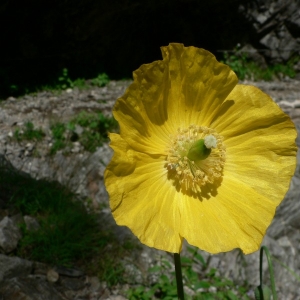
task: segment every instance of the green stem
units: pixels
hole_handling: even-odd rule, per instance
[[[184,300],[183,284],[182,277],[181,262],[180,258],[180,254],[178,253],[174,253],[174,258],[175,268],[176,278],[177,288],[178,300]]]
[[[263,252],[264,250],[267,258],[269,269],[271,284],[272,292],[273,296],[273,300],[277,300],[278,299],[277,296],[275,285],[274,273],[272,264],[271,260],[271,256],[269,251],[267,247],[266,246],[262,246],[260,252],[260,286],[262,290],[263,282],[262,278],[263,268]],[[263,297],[260,299],[264,299],[263,296],[264,295],[260,295]]]

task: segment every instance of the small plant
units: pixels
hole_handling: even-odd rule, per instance
[[[4,95],[1,94],[1,101],[9,96],[21,96],[27,94],[33,94],[37,93],[41,91],[50,91],[55,94],[60,94],[64,90],[71,88],[85,89],[91,88],[91,86],[103,87],[109,83],[110,79],[106,73],[102,73],[98,74],[95,78],[91,79],[87,79],[81,78],[71,79],[68,68],[63,68],[58,74],[57,78],[51,80],[50,82],[42,84],[29,86],[24,84],[20,85],[13,82],[9,83],[8,78],[4,85],[5,89]],[[0,70],[0,75],[5,76],[5,74],[1,74],[1,68]]]
[[[293,66],[300,58],[293,58],[285,64],[279,64],[271,65],[264,69],[262,68],[256,63],[250,59],[246,53],[239,52],[237,47],[231,55],[227,52],[224,53],[224,58],[223,63],[229,65],[231,69],[235,72],[240,80],[248,79],[255,80],[266,80],[268,81],[273,80],[276,78],[281,78],[285,76],[292,78],[295,77],[296,73]]]
[[[60,89],[64,89],[62,90],[69,88],[73,88],[74,85],[72,81],[69,76],[67,67],[62,70],[62,72],[61,76],[58,77],[58,83],[57,88]]]
[[[102,112],[96,113],[90,113],[83,111],[66,124],[58,122],[53,124],[50,128],[51,128],[53,139],[53,144],[50,151],[50,154],[54,154],[58,151],[68,146],[72,147],[72,142],[78,141],[83,147],[86,151],[92,152],[96,152],[97,147],[103,146],[101,145],[108,140],[108,131],[114,131],[118,129],[118,124],[114,118],[104,116]],[[79,135],[76,131],[77,127],[80,126],[82,131]]]
[[[79,78],[73,81],[73,87],[77,87],[78,89],[82,90],[89,87],[88,86],[86,83],[85,79]]]
[[[207,271],[207,265],[204,259],[195,249],[189,248],[188,250],[192,253],[192,257],[182,257],[182,271],[185,285],[190,289],[190,295],[186,295],[186,299],[195,300],[226,300],[239,300],[243,299],[246,300],[250,299],[247,295],[247,288],[237,286],[231,281],[225,278],[219,277],[216,273],[216,269],[211,269]],[[156,266],[148,271],[159,275],[157,283],[149,287],[141,286],[129,290],[127,295],[129,299],[138,300],[167,299],[165,300],[177,299],[177,293],[175,275],[172,267],[168,261],[163,260],[161,266]],[[204,270],[200,273],[196,272],[194,266],[197,265],[199,270],[200,269]],[[166,274],[172,274],[171,277]]]
[[[72,80],[69,75],[69,72],[67,68],[63,68],[65,69],[62,69],[61,74],[57,79],[52,85],[43,86],[42,89],[43,90],[59,91],[69,89],[67,88],[72,88],[76,87],[79,89],[83,89],[88,88],[88,85],[86,84],[86,80],[81,78],[77,78],[76,80]]]
[[[17,93],[19,90],[19,86],[14,84],[13,84],[9,86],[9,91],[13,94]]]
[[[66,129],[65,124],[63,123],[58,122],[50,126],[51,132],[52,130],[52,135],[54,140],[52,146],[50,150],[50,154],[52,155],[56,153],[59,150],[65,148],[67,144],[66,141],[65,134],[64,136]]]
[[[242,53],[239,55],[234,54],[230,55],[229,56],[228,52],[225,52],[224,55],[224,63],[230,66],[231,69],[237,74],[238,78],[242,80],[246,78],[246,77],[250,75],[250,71],[251,70],[247,69],[247,55],[243,53]]]
[[[109,78],[107,74],[106,73],[103,73],[99,74],[96,78],[92,79],[91,83],[93,83],[91,84],[99,87],[102,87],[109,83]]]
[[[98,114],[82,111],[79,115],[74,118],[69,122],[67,127],[74,132],[77,124],[83,128],[83,132],[78,138],[79,141],[84,148],[86,150],[91,152],[95,151],[97,147],[101,146],[108,138],[108,131],[113,131],[117,129],[118,125],[114,118],[104,116],[102,112],[99,112]]]
[[[45,135],[45,133],[41,130],[43,129],[35,129],[33,123],[31,122],[27,122],[24,124],[24,128],[21,130],[20,128],[16,129],[14,133],[14,137],[17,141],[26,140],[33,140],[38,141],[42,140]]]

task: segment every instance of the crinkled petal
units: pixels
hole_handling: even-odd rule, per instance
[[[238,85],[227,98],[227,101],[231,101],[235,102],[211,125],[224,137],[224,143],[227,149],[225,170],[232,176],[234,176],[244,183],[249,185],[256,191],[261,194],[272,199],[278,205],[287,191],[296,166],[296,155],[297,147],[295,143],[296,133],[295,127],[288,115],[286,115],[270,97],[255,87],[250,86]]]
[[[184,210],[180,212],[182,217],[180,234],[191,244],[211,253],[216,253],[229,251],[235,248],[240,248],[246,254],[256,251],[259,247],[266,231],[274,215],[277,202],[265,197],[254,190],[249,186],[240,181],[235,178],[231,178],[224,173],[224,180],[218,189],[217,195],[201,201],[198,199],[186,196],[182,200]]]
[[[208,126],[215,113],[216,109],[221,105],[237,83],[238,79],[235,74],[228,66],[217,61],[214,55],[205,50],[194,47],[185,47],[181,44],[171,44],[166,47],[162,47],[162,52],[164,60],[168,65],[169,80],[170,84],[168,110],[170,121],[176,123],[175,127],[179,125],[185,128],[192,124]]]
[[[185,47],[181,44],[171,44],[167,47],[162,47],[163,60],[143,65],[134,72],[134,81],[129,87],[123,97],[119,98],[114,108],[114,115],[120,125],[121,130],[120,134],[132,148],[138,151],[151,154],[166,154],[165,144],[170,134],[174,134],[179,127],[185,128],[192,124],[206,125],[210,123],[218,106],[222,104],[237,82],[237,77],[227,66],[218,62],[212,54],[205,50],[192,47]]]
[[[118,225],[123,225],[129,227],[135,235],[139,238],[141,242],[151,247],[171,252],[180,252],[182,245],[182,239],[179,235],[180,227],[180,216],[176,196],[176,191],[167,178],[166,170],[164,167],[165,162],[163,157],[157,156],[151,156],[131,150],[129,150],[128,144],[117,134],[110,135],[111,141],[110,145],[115,151],[113,159],[105,171],[105,182],[110,198],[110,204],[113,215]]]

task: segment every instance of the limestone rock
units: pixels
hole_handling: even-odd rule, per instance
[[[288,61],[295,53],[299,55],[300,47],[300,18],[299,13],[300,5],[298,1],[288,0],[276,0],[256,1],[252,0],[240,4],[239,9],[240,13],[251,26],[253,30],[252,36],[248,43],[254,43],[262,55],[273,63],[284,62]]]
[[[28,215],[24,216],[24,221],[26,225],[27,230],[31,231],[35,231],[39,229],[40,227],[40,225],[36,219],[30,216],[26,216]]]
[[[16,247],[18,243],[18,242],[21,238],[21,234],[19,229],[7,215],[0,223],[0,246],[4,251],[6,253],[13,251]]]
[[[31,275],[26,277],[20,277],[4,280],[0,285],[0,293],[4,298],[6,300],[26,299],[27,300],[66,300],[66,297],[60,294],[53,284],[50,284],[44,277]]]
[[[5,279],[8,279],[16,277],[21,276],[29,275],[31,272],[33,263],[27,260],[19,258],[20,257],[14,257],[6,256],[2,254],[0,254],[0,282]]]

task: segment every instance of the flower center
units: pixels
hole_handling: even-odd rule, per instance
[[[221,177],[225,161],[226,148],[223,143],[223,138],[215,132],[215,130],[202,126],[191,125],[186,129],[180,129],[179,127],[177,134],[171,137],[171,142],[168,151],[167,162],[166,167],[169,171],[169,173],[175,173],[175,181],[180,184],[181,190],[197,192],[201,191],[201,187],[208,183],[212,183]]]

